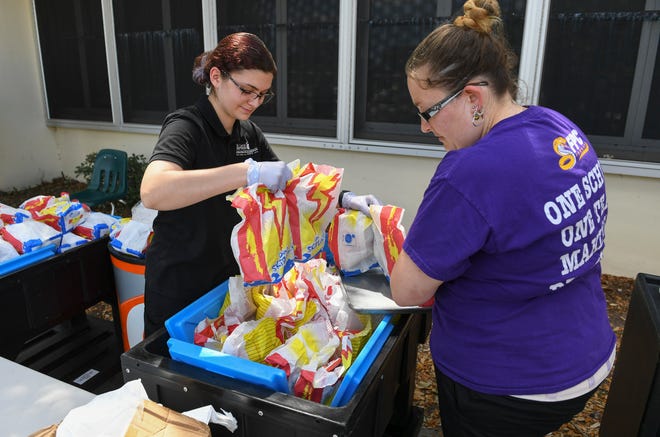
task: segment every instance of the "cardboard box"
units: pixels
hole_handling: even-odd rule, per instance
[[[211,437],[210,429],[208,425],[158,404],[148,399],[145,400],[142,408],[138,408],[124,437],[185,437],[189,436],[200,437]]]
[[[56,433],[58,425],[57,423],[46,428],[44,428],[33,433],[28,436],[29,437],[56,437]]]
[[[134,416],[124,437],[211,437],[210,429],[208,425],[170,409],[147,399],[140,408],[137,409]],[[30,437],[56,437],[56,433],[58,425],[52,425],[30,435]]]

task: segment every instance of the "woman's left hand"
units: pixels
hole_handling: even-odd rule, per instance
[[[362,195],[357,195],[352,192],[345,192],[342,198],[341,206],[348,209],[358,210],[362,212],[366,215],[370,217],[369,206],[373,204],[377,205],[381,205],[381,201],[372,194]]]

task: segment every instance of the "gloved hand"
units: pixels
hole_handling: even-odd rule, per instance
[[[249,164],[247,172],[247,182],[249,186],[255,183],[262,183],[272,192],[284,189],[288,180],[292,177],[292,172],[283,161],[267,161],[257,162],[250,158],[244,161]]]
[[[349,191],[344,193],[341,200],[341,206],[348,209],[358,210],[362,212],[366,215],[370,217],[369,205],[373,204],[380,205],[382,204],[375,196],[371,194],[363,195],[357,195],[354,193]]]

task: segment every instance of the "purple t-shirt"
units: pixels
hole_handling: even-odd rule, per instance
[[[520,114],[501,121],[485,136],[471,147],[447,153],[436,169],[404,244],[405,250],[418,267],[429,276],[444,282],[436,293],[430,342],[434,362],[443,373],[471,389],[489,394],[510,395],[552,393],[568,388],[588,378],[608,359],[616,340],[609,323],[600,277],[607,206],[603,174],[594,151],[585,134],[565,117],[547,108],[532,106]]]

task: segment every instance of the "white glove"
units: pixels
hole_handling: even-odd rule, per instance
[[[286,164],[282,161],[267,161],[257,162],[250,158],[244,161],[249,164],[247,172],[247,181],[248,185],[259,183],[264,184],[272,192],[284,189],[288,180],[292,177],[292,172]]]
[[[369,205],[373,204],[377,205],[381,205],[381,202],[375,196],[371,194],[363,195],[357,195],[350,191],[343,194],[341,202],[341,206],[348,209],[358,210],[362,212],[366,215],[370,217]]]

